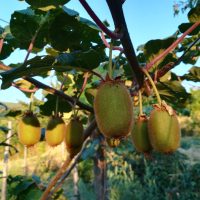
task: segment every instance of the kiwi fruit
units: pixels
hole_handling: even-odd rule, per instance
[[[64,139],[64,135],[66,130],[66,126],[64,121],[63,120],[60,116],[52,116],[49,121],[47,125],[46,134],[45,132],[45,137],[46,141],[48,144],[49,145],[53,147],[58,145],[61,144]]]
[[[67,125],[64,139],[66,146],[67,149],[70,154],[77,154],[80,150],[82,146],[84,138],[83,137],[83,126],[81,122],[77,119],[71,119]]]
[[[148,123],[148,128],[149,138],[152,146],[156,151],[164,153],[171,153],[177,150],[177,149],[180,145],[180,128],[177,116],[174,110],[169,106],[164,105],[158,106],[160,105],[155,105],[153,110],[151,111]]]
[[[139,117],[138,115],[137,121],[136,119],[131,133],[131,137],[134,145],[137,151],[143,153],[147,153],[151,151],[152,149],[152,147],[150,143],[148,132],[148,119],[146,115],[140,115]]]
[[[123,82],[118,80],[110,80],[112,81],[108,81],[101,83],[97,91],[96,95],[94,99],[94,108],[95,116],[97,123],[97,125],[101,133],[107,138],[122,138],[128,135],[132,129],[133,123],[133,113],[131,96],[130,96],[129,92]]]
[[[19,141],[24,145],[28,147],[32,146],[39,142],[40,141],[41,133],[40,123],[38,119],[33,113],[29,111],[30,112],[26,112],[23,117],[19,121],[17,130]]]

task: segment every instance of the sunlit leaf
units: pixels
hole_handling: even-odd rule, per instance
[[[191,9],[188,14],[189,21],[194,23],[195,22],[199,22],[200,20],[200,4],[198,5],[194,8]]]
[[[184,79],[189,81],[200,82],[200,67],[194,66],[188,71],[190,72],[186,74],[182,76],[181,75],[181,79]]]
[[[180,81],[166,81],[164,82],[158,82],[156,85],[160,95],[162,99],[170,103],[174,102],[173,103],[173,105],[176,105],[178,107],[184,106],[186,102],[190,95],[191,94],[187,93],[186,89],[182,86]]]

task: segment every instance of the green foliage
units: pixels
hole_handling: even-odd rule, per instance
[[[171,81],[166,80],[168,81],[160,82],[156,85],[160,95],[162,99],[168,102],[173,102],[173,105],[179,107],[184,107],[186,102],[186,101],[190,95],[190,94],[186,92],[186,89],[182,86],[180,81],[174,80],[175,81],[169,80]]]
[[[147,43],[139,47],[138,50],[142,50],[144,54],[145,59],[146,57],[146,62],[150,62],[157,56],[161,53],[168,47],[176,40],[176,35],[174,35],[170,37],[162,40],[161,39],[153,40],[148,41]],[[157,69],[159,65],[159,63],[162,63],[163,59],[158,62],[151,70],[151,71]],[[175,58],[173,58],[173,56],[169,54],[168,57],[170,56],[171,63],[172,62],[173,62]],[[167,59],[169,60],[169,58],[164,58]],[[164,65],[160,66],[161,67]]]
[[[107,72],[108,60],[105,51],[105,47],[100,37],[100,28],[91,21],[81,17],[78,12],[70,9],[64,5],[70,0],[24,0],[30,5],[27,9],[16,11],[12,14],[9,26],[0,27],[0,37],[4,42],[0,58],[2,60],[9,57],[17,48],[27,50],[34,36],[36,36],[32,53],[44,53],[35,56],[24,63],[10,63],[11,70],[1,72],[2,82],[1,89],[8,89],[17,78],[17,86],[32,89],[32,85],[18,79],[27,76],[39,76],[44,78],[49,77],[50,71],[55,70],[56,84],[51,86],[57,89],[63,84],[63,92],[75,99],[79,94],[85,80],[84,72],[90,72],[89,77],[84,91],[79,100],[92,106],[97,86],[100,82],[99,77],[94,76],[92,70],[105,78]],[[111,149],[106,146],[107,172],[109,200],[136,199],[162,200],[169,199],[191,200],[200,198],[199,186],[200,166],[199,162],[192,165],[186,157],[179,152],[171,155],[163,155],[154,153],[149,157],[136,153],[130,141],[123,140],[119,148]],[[200,45],[198,41],[200,28],[198,27],[187,36],[178,47],[153,66],[150,70],[152,77],[157,70],[162,69],[172,63],[176,63],[180,54],[184,55],[181,61],[186,64],[192,64],[193,66],[188,73],[179,77],[170,71],[158,80],[157,87],[162,98],[173,105],[176,109],[185,108],[190,110],[190,121],[185,124],[186,128],[190,127],[187,131],[194,130],[198,136],[200,118],[199,113],[200,101],[200,91],[191,91],[191,96],[182,85],[183,80],[200,82],[200,74],[199,67],[195,65],[200,55],[199,49]],[[187,8],[192,8],[188,14],[188,22],[181,24],[173,35],[167,38],[151,40],[140,46],[137,58],[141,66],[148,63],[169,47],[178,37],[196,22],[199,21],[199,1],[190,0]],[[93,159],[96,155],[101,138],[96,138],[88,144],[81,157],[81,161],[78,165],[80,179],[78,183],[81,199],[95,199],[94,188]],[[36,176],[31,177],[19,176],[8,176],[8,199],[39,199],[44,188],[42,181]],[[120,77],[124,81],[133,79],[131,68],[126,58],[121,53],[113,59],[113,68],[114,77]],[[1,140],[9,129],[5,128],[8,118],[15,117],[14,130],[16,129],[17,117],[27,105],[15,109],[7,107],[0,103]],[[39,111],[42,117],[51,115],[55,108],[57,95],[49,94],[44,94],[43,102],[35,100],[33,111]],[[41,176],[47,183],[54,172],[59,167],[55,160],[51,168],[38,164],[40,160],[37,155],[37,166]],[[71,177],[69,177],[67,184],[55,195],[53,199],[61,199],[61,193],[70,198],[73,194]],[[70,112],[72,108],[66,100],[59,98],[58,112]],[[156,100],[152,97],[144,97],[144,112],[149,113],[151,106]],[[186,150],[191,148],[193,142],[183,141],[182,149]],[[41,118],[42,124],[46,126],[46,118]],[[85,122],[89,113],[83,112]],[[11,145],[17,146],[15,136]],[[121,41],[115,41],[113,45],[121,45]],[[28,96],[31,94],[24,93]]]
[[[8,181],[8,192],[7,190],[8,199],[15,200],[31,200],[40,199],[44,189],[44,186],[38,176],[34,175],[32,177],[28,177],[19,175],[20,176],[8,176],[7,183]],[[55,194],[53,199],[56,200],[56,199],[60,199],[60,194],[61,194],[58,190],[57,194]]]
[[[56,0],[58,1],[50,0],[26,0],[27,3],[33,7],[37,8],[44,9],[44,7],[50,6],[55,7],[66,4],[66,3],[70,1],[71,0]]]
[[[55,111],[55,106],[53,109],[52,105],[56,105],[57,97],[54,95],[48,94],[45,98],[48,100],[43,104],[39,106],[40,110],[40,112],[41,114],[46,116],[50,116],[52,115],[52,111],[56,112]],[[70,112],[71,111],[71,107],[68,103],[68,102],[60,98],[59,97],[58,108],[58,112],[62,113],[66,112]]]
[[[189,73],[182,76],[181,75],[181,79],[184,79],[189,81],[198,82],[200,81],[200,67],[194,66],[189,70]]]
[[[106,148],[107,168],[108,196],[111,200],[131,199],[142,200],[140,199],[158,200],[162,199],[164,200],[169,198],[182,200],[191,199],[196,199],[200,198],[200,194],[198,186],[199,182],[200,170],[199,171],[200,160],[192,164],[186,156],[179,152],[172,154],[162,154],[153,152],[151,155],[145,155],[137,153],[134,149],[130,140],[124,140],[118,148],[112,149],[108,147]],[[80,196],[84,198],[82,199],[92,198],[94,194],[91,190],[91,184],[94,180],[92,175],[93,171],[92,164],[92,160],[85,160],[79,164],[79,174],[81,179],[79,183],[79,190],[87,189],[87,195]],[[187,150],[195,147],[193,146],[199,147],[199,138],[192,139],[183,139],[181,147]]]
[[[22,176],[9,176],[8,179],[8,198],[11,199],[20,199],[18,200],[25,199],[32,199],[37,198],[39,199],[42,193],[42,191],[37,187],[37,183],[31,178],[29,178]]]

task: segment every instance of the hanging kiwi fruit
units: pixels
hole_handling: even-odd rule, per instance
[[[180,128],[178,120],[176,113],[171,106],[167,105],[164,100],[162,101],[155,85],[153,81],[150,76],[146,70],[144,70],[144,72],[148,78],[151,83],[155,93],[157,97],[158,103],[153,106],[154,109],[151,111],[150,116],[148,122],[148,131],[149,137],[151,144],[154,149],[155,150],[162,153],[171,153],[177,150],[177,149],[180,145]]]
[[[20,142],[27,147],[33,146],[34,145],[39,142],[41,136],[41,132],[40,123],[38,119],[33,113],[32,111],[26,111],[24,115],[20,120],[18,124],[18,137]]]
[[[18,124],[17,130],[18,136],[20,142],[27,147],[30,147],[34,145],[40,141],[41,135],[41,130],[40,123],[37,117],[33,114],[32,109],[32,105],[34,93],[31,93],[30,98],[29,108],[28,111],[26,111],[20,120]]]
[[[48,145],[54,147],[62,143],[64,139],[64,135],[66,130],[66,126],[64,120],[62,119],[62,115],[58,114],[56,115],[52,115],[49,121],[48,122],[45,135],[46,143],[47,141]]]
[[[72,118],[69,122],[66,127],[66,130],[64,140],[66,145],[67,151],[68,151],[70,155],[75,155],[80,151],[84,140],[83,133],[83,126],[80,120],[76,117],[77,118]]]
[[[152,146],[151,146],[148,133],[148,125],[147,127],[148,121],[148,117],[143,113],[142,102],[142,93],[143,92],[139,91],[139,95],[138,99],[140,111],[138,118],[135,120],[133,128],[131,132],[132,140],[135,147],[137,151],[143,153],[147,154],[148,153],[152,150]]]
[[[132,101],[129,92],[123,82],[118,80],[111,80],[109,81],[103,82],[99,87],[96,95],[94,101],[94,108],[95,116],[97,123],[98,127],[103,135],[108,138],[122,138],[128,135],[130,132],[132,128],[133,122],[133,118]]]
[[[111,141],[114,139],[120,139],[127,136],[130,132],[132,128],[133,124],[133,117],[132,100],[130,94],[123,81],[118,78],[113,78],[113,72],[115,65],[115,63],[113,67],[112,56],[112,40],[110,46],[109,57],[108,72],[105,79],[101,83],[98,88],[94,100],[94,110],[96,122],[99,129],[102,134],[107,138],[111,139]]]

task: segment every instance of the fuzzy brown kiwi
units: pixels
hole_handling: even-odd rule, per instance
[[[174,111],[171,107],[165,104],[160,105],[155,105],[153,110],[151,111],[150,116],[148,123],[148,131],[151,144],[156,151],[164,153],[171,153],[177,150],[177,149],[180,145],[180,128],[176,113]]]
[[[66,130],[66,126],[64,120],[59,116],[52,116],[49,121],[47,125],[46,134],[45,132],[45,137],[46,141],[48,144],[49,145],[53,147],[59,145],[64,139],[65,132]]]
[[[29,111],[24,114],[24,115],[20,120],[18,124],[18,137],[20,142],[24,145],[28,147],[35,145],[38,141],[39,142],[41,136],[41,132],[40,123],[38,119],[32,112]]]
[[[130,96],[129,92],[124,84],[120,81],[112,80],[114,81],[107,81],[102,83],[99,87],[96,95],[94,101],[94,108],[95,116],[97,123],[99,129],[104,136],[108,138],[122,138],[128,135],[130,132],[132,128],[133,124],[133,113],[131,96]]]

